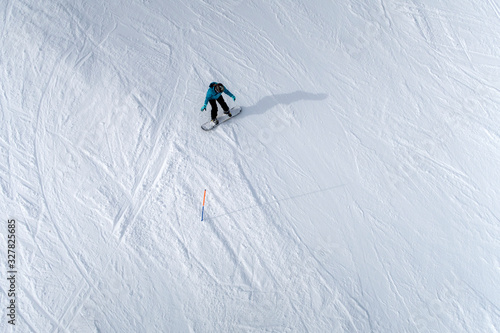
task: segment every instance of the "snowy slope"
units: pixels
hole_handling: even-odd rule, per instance
[[[6,0],[0,6],[0,153],[0,209],[4,220],[17,220],[17,322],[15,328],[2,316],[0,331],[26,332],[500,332],[500,149],[500,96],[500,4],[496,1],[358,1],[239,0],[174,2],[169,0],[118,1]],[[222,81],[237,97],[235,105],[243,106],[243,114],[208,133],[198,127],[210,116],[200,111],[210,81]],[[1,273],[0,305],[5,309],[8,301],[5,267]],[[7,263],[6,227],[0,229],[2,258]],[[207,190],[204,221],[200,221],[203,191]]]

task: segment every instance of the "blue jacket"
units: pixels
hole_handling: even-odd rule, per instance
[[[208,90],[206,96],[205,103],[204,101],[204,106],[206,106],[207,105],[209,100],[215,100],[219,98],[222,94],[223,93],[216,93],[214,89],[217,82],[213,82],[209,85],[211,86]],[[226,87],[223,92],[232,98],[234,97],[234,96]]]

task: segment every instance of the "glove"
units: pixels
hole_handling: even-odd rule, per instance
[[[235,101],[236,97],[233,95],[232,97],[233,101]]]
[[[201,109],[202,112],[206,110],[206,105],[204,105]]]

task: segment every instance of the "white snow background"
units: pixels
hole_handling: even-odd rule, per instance
[[[352,0],[138,1],[4,0],[0,6],[0,188],[1,236],[0,332],[499,332],[500,328],[500,5],[499,0],[400,0],[356,1]],[[199,112],[211,81],[223,82],[236,96],[236,103],[225,96],[230,106],[242,105],[243,113],[208,133],[199,128],[211,112]],[[7,219],[17,219],[17,325],[7,324]],[[206,188],[205,220],[201,222],[201,205]]]

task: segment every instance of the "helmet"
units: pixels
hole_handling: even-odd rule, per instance
[[[222,93],[225,89],[225,88],[221,83],[217,83],[219,84],[216,84],[214,88],[215,92],[220,93]]]

